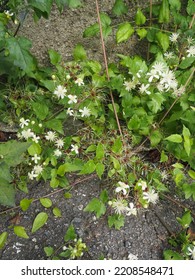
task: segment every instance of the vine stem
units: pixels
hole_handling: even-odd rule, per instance
[[[70,184],[70,188],[69,190],[78,184],[82,183],[89,180],[90,179],[91,179],[97,176],[95,175],[97,174],[92,174],[91,176],[81,179],[79,179],[71,183]],[[53,192],[41,197],[42,198],[46,198],[52,195],[55,195],[63,191],[64,191],[63,187],[62,189],[59,189]],[[17,207],[13,207],[8,209],[1,212],[0,211],[0,215],[5,214],[8,212],[13,211],[20,208],[20,206],[15,206]],[[33,200],[32,203],[36,202],[40,200],[40,198],[37,198]]]
[[[103,53],[104,61],[106,72],[107,80],[110,81],[110,78],[108,69],[108,65],[106,52],[105,47],[103,36],[102,27],[100,16],[100,14],[98,0],[96,0],[96,9],[98,20],[99,27],[100,31],[100,36],[101,42]],[[123,136],[119,120],[117,113],[115,104],[113,95],[111,90],[109,91],[110,95],[113,109],[119,132],[121,136],[122,138]]]

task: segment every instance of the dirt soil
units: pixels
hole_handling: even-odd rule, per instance
[[[177,233],[180,229],[175,217],[181,217],[184,210],[181,206],[166,199],[161,199],[159,203],[151,209],[139,209],[137,217],[131,216],[126,218],[125,226],[120,230],[110,229],[107,224],[107,214],[98,220],[93,214],[82,211],[92,198],[98,197],[105,183],[104,181],[100,181],[95,175],[87,177],[78,177],[75,175],[70,178],[71,191],[72,197],[68,199],[64,198],[64,190],[57,191],[50,188],[48,184],[43,182],[35,183],[29,186],[29,198],[37,199],[30,207],[27,212],[23,212],[17,207],[1,215],[0,232],[7,231],[9,234],[7,243],[3,250],[0,251],[0,258],[5,260],[10,259],[14,260],[47,259],[43,249],[46,246],[52,246],[57,249],[63,245],[64,234],[71,223],[73,224],[79,237],[81,237],[88,247],[88,251],[84,254],[83,259],[98,259],[102,256],[113,259],[127,259],[130,253],[136,255],[139,260],[158,260],[163,259],[163,250],[169,247],[167,240],[171,233]],[[32,40],[32,51],[43,65],[48,65],[48,57],[47,50],[54,49],[60,53],[66,61],[72,59],[72,50],[76,44],[81,43],[87,51],[89,58],[96,59],[102,61],[102,52],[99,39],[83,38],[82,34],[85,28],[96,21],[95,1],[84,1],[84,6],[75,10],[66,9],[61,15],[54,7],[49,20],[41,19],[36,25],[29,14],[18,34],[23,35]],[[129,55],[136,54],[143,55],[147,52],[144,44],[140,44],[135,36],[126,43],[116,46],[114,34],[106,41],[106,46],[109,62],[114,61],[117,53]],[[37,214],[42,211],[46,211],[49,216],[48,223],[34,234],[30,233],[32,226],[32,222]],[[38,200],[39,198],[49,194],[54,206],[59,207],[62,212],[62,218],[55,218],[50,209],[44,209]],[[18,224],[24,226],[29,234],[29,239],[23,239],[16,236],[13,232],[13,224]],[[111,17],[111,9],[115,0],[100,1],[101,3],[100,8],[101,12],[107,12]],[[131,17],[135,14],[135,8],[138,4],[143,5],[147,1],[127,1]],[[26,195],[20,192],[16,198],[16,206]],[[172,196],[172,198],[184,205],[185,201]],[[118,19],[114,19],[116,23]]]

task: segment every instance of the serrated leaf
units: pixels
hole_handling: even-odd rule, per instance
[[[49,15],[51,10],[52,4],[53,1],[51,0],[28,0],[28,4],[33,7],[43,12],[45,12]]]
[[[58,119],[53,119],[51,120],[50,120],[46,122],[45,121],[45,126],[48,128],[58,132],[61,134],[64,134],[63,126],[62,125],[62,121]]]
[[[174,10],[179,11],[181,8],[181,1],[179,0],[169,0],[169,3],[172,9],[176,9]]]
[[[168,23],[169,21],[170,15],[169,4],[168,0],[162,0],[161,7],[160,5],[159,18],[159,22],[162,23]]]
[[[96,168],[96,166],[93,160],[89,160],[89,161],[85,163],[81,170],[79,174],[83,174],[82,175],[86,174],[90,174],[94,172]]]
[[[9,206],[11,207],[15,206],[15,189],[9,182],[2,179],[1,178],[0,187],[0,204],[5,206]]]
[[[181,135],[177,134],[173,134],[169,136],[170,137],[165,138],[165,140],[176,143],[181,143],[182,142],[182,138]]]
[[[64,176],[65,172],[66,173],[72,172],[79,171],[82,169],[82,165],[80,164],[77,165],[77,164],[73,162],[74,163],[70,163],[68,162],[64,164],[59,166],[58,171],[57,169],[57,174],[61,176]]]
[[[184,148],[188,156],[190,155],[191,147],[191,142],[190,138],[191,134],[188,128],[183,125],[183,132],[182,132],[184,139]]]
[[[120,16],[127,13],[128,11],[128,9],[123,0],[116,0],[112,9],[112,13],[117,16]]]
[[[61,55],[56,51],[52,49],[51,49],[47,52],[49,53],[50,61],[54,66],[56,66],[60,64],[61,60]]]
[[[99,27],[98,23],[94,23],[96,24],[93,24],[86,28],[83,33],[83,37],[85,38],[89,37],[93,37],[97,35],[99,32]]]
[[[77,237],[76,233],[75,232],[74,226],[71,224],[67,230],[65,236],[64,235],[64,240],[65,242],[76,239]]]
[[[134,30],[130,23],[126,22],[125,22],[121,24],[118,29],[116,33],[116,39],[117,43],[120,43],[126,41],[131,37],[134,32]]]
[[[188,173],[191,178],[195,180],[195,171],[193,170],[189,170]]]
[[[51,247],[44,247],[44,251],[47,257],[49,257],[54,253],[54,249]]]
[[[104,145],[102,143],[98,143],[96,150],[96,157],[99,161],[100,160],[104,157],[105,150],[104,152]]]
[[[97,163],[96,166],[96,172],[99,178],[101,179],[101,178],[104,173],[105,169],[105,165],[102,163]]]
[[[161,152],[160,162],[162,162],[162,163],[167,161],[168,160],[168,156],[166,155],[164,151]]]
[[[137,25],[141,25],[145,24],[146,20],[146,18],[140,9],[138,8],[135,19],[135,21]]]
[[[86,52],[84,48],[81,44],[77,44],[74,49],[73,52],[73,56],[76,61],[82,61],[86,59],[87,57],[87,56]]]
[[[37,231],[39,229],[44,226],[48,219],[48,217],[47,213],[43,212],[40,212],[35,218],[33,222],[32,228],[31,232],[33,233]]]
[[[154,147],[158,145],[162,138],[162,135],[160,131],[158,130],[156,130],[152,132],[149,138],[150,138],[152,148],[153,147]]]
[[[107,190],[103,190],[100,195],[100,199],[103,203],[107,203],[108,201],[108,191]]]
[[[40,120],[44,120],[48,114],[49,113],[49,109],[47,105],[43,103],[35,102],[32,103],[32,108],[35,113],[38,119],[39,118]]]
[[[169,39],[168,35],[162,32],[158,32],[156,35],[156,38],[159,44],[162,48],[165,53],[166,51],[169,47]]]
[[[141,29],[137,29],[136,32],[140,39],[140,40],[146,37],[147,35],[147,30],[144,28],[139,28]]]
[[[80,0],[67,0],[67,5],[68,3],[69,8],[74,8],[72,9],[80,7],[82,4]]]
[[[165,250],[163,253],[165,261],[166,260],[183,260],[183,257],[178,253],[174,251],[170,250]]]
[[[187,211],[183,214],[182,218],[177,218],[178,221],[184,229],[188,228],[190,224],[192,221],[192,217],[190,212],[189,210]]]
[[[100,217],[105,214],[106,210],[106,208],[103,202],[97,198],[93,198],[84,209],[85,212],[95,212],[97,218],[101,218]]]
[[[9,57],[12,62],[13,60],[13,64],[21,69],[26,73],[30,73],[35,70],[36,66],[36,63],[34,58],[30,52],[31,44],[31,42],[27,39],[23,37],[9,37],[6,41],[7,46],[6,46],[9,52]]]
[[[120,228],[124,226],[125,219],[123,215],[119,215],[115,214],[113,215],[108,217],[108,224],[111,229],[112,226],[116,227],[114,228],[120,230]]]
[[[20,206],[22,210],[23,211],[27,211],[31,204],[33,200],[34,199],[29,199],[25,198],[20,201]]]
[[[40,155],[42,151],[42,150],[41,146],[37,143],[33,143],[28,149],[28,151],[29,155],[34,156],[35,154]]]
[[[115,139],[114,143],[111,148],[111,151],[117,154],[120,154],[121,153],[123,148],[123,144],[120,138],[121,137],[119,137]]]
[[[55,217],[62,217],[61,211],[58,207],[54,207],[52,211]]]
[[[28,239],[29,237],[26,232],[25,228],[22,226],[14,226],[14,233],[18,236],[25,239]]]
[[[41,203],[43,207],[48,208],[50,208],[52,205],[52,201],[48,198],[40,198],[40,203]]]
[[[2,249],[4,247],[7,240],[8,234],[7,232],[4,232],[0,234],[0,249]]]
[[[187,57],[183,60],[182,61],[179,65],[179,68],[184,69],[185,69],[191,66],[195,60],[195,57]]]

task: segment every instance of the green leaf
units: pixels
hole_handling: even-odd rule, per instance
[[[23,161],[23,155],[24,153],[31,144],[30,143],[22,142],[18,142],[14,140],[12,140],[5,143],[1,144],[0,145],[0,155],[3,156],[3,159],[5,163],[9,166],[15,167]]]
[[[192,221],[192,217],[190,211],[188,211],[190,210],[186,211],[182,217],[183,218],[177,218],[177,220],[181,225],[184,229],[188,228],[190,224]]]
[[[53,1],[51,0],[28,0],[28,4],[33,7],[41,11],[41,12],[45,12],[49,15],[50,13]]]
[[[152,132],[149,138],[150,138],[152,148],[153,147],[154,147],[158,145],[162,138],[162,135],[160,131],[158,130],[156,130]]]
[[[41,203],[43,207],[48,208],[50,208],[52,205],[52,201],[48,198],[40,198],[40,203]]]
[[[140,9],[138,8],[135,19],[135,21],[137,25],[141,25],[145,24],[146,20],[146,18]]]
[[[98,143],[96,150],[96,158],[99,160],[103,159],[105,153],[104,149],[104,145],[100,142],[101,143]]]
[[[7,240],[8,234],[7,232],[4,232],[0,234],[0,249],[2,249],[4,247]]]
[[[166,155],[164,151],[162,151],[161,154],[160,162],[162,162],[162,163],[167,161],[168,160],[168,156]]]
[[[33,143],[28,149],[28,151],[29,155],[34,156],[35,154],[40,155],[42,151],[42,150],[41,146],[37,143]]]
[[[52,211],[55,217],[62,217],[61,211],[58,207],[54,207]]]
[[[47,52],[49,53],[50,61],[54,66],[56,66],[60,64],[61,60],[61,55],[56,51],[52,49],[51,49]]]
[[[80,7],[82,4],[80,0],[66,0],[67,3],[70,9],[71,7],[72,9]]]
[[[108,224],[111,229],[112,226],[116,227],[114,228],[120,230],[120,228],[124,226],[125,220],[124,216],[122,215],[115,214],[113,215],[108,217]]]
[[[15,188],[8,182],[2,179],[1,178],[0,187],[0,204],[5,206],[9,206],[11,207],[15,206]]]
[[[16,66],[25,71],[25,73],[30,73],[35,70],[36,66],[36,63],[34,57],[30,54],[31,43],[28,39],[21,37],[9,37],[6,41],[7,47],[8,52],[9,50],[9,59],[14,62],[12,63]]]
[[[195,202],[195,183],[191,183],[193,184],[183,184],[183,185],[182,187],[185,194],[185,198],[188,199],[192,196],[192,197]]]
[[[100,199],[103,203],[107,203],[108,201],[108,191],[107,190],[103,190],[100,195]]]
[[[96,172],[99,178],[101,179],[101,178],[104,173],[105,169],[105,165],[102,163],[97,163],[96,166]]]
[[[76,162],[70,163],[68,162],[64,164],[59,166],[58,171],[57,169],[57,174],[61,176],[64,176],[65,172],[66,173],[72,172],[79,171],[82,169],[82,166],[80,162],[79,161],[77,165]]]
[[[53,188],[57,188],[59,185],[59,180],[57,178],[53,177],[50,182],[50,187]]]
[[[33,234],[35,232],[39,229],[44,226],[48,219],[48,217],[47,213],[43,212],[40,212],[35,218],[33,222],[32,228],[31,232],[32,231]]]
[[[49,113],[49,109],[47,105],[42,102],[42,103],[37,102],[33,102],[32,105],[33,110],[35,113],[38,119],[39,118],[40,120],[44,120],[48,114]]]
[[[10,167],[4,162],[0,162],[0,183],[2,179],[3,180],[4,180],[8,182],[9,183],[13,180],[13,176],[12,178],[10,171]]]
[[[20,206],[22,210],[23,211],[27,211],[31,204],[33,200],[34,199],[29,199],[25,198],[20,201]]]
[[[156,38],[159,44],[162,48],[165,53],[166,51],[169,47],[169,39],[168,35],[162,32],[158,32],[156,35]]]
[[[191,178],[195,180],[195,171],[193,170],[189,170],[188,173]]]
[[[180,69],[185,69],[191,66],[195,60],[195,57],[187,57],[183,60],[182,61],[179,66]]]
[[[141,29],[137,29],[136,32],[140,39],[140,40],[146,37],[147,35],[147,30],[144,28],[139,28]]]
[[[194,0],[188,0],[187,10],[188,14],[193,16],[195,12],[195,9]]]
[[[169,5],[170,3],[171,8],[177,11],[179,11],[181,8],[181,1],[179,0],[169,0]]]
[[[117,154],[120,154],[122,152],[123,148],[123,144],[120,138],[121,137],[119,137],[115,139],[114,143],[111,148],[111,151]]]
[[[191,147],[191,142],[190,138],[191,134],[188,128],[183,125],[183,132],[182,132],[184,139],[184,147],[186,152],[188,156],[190,155]]]
[[[75,232],[74,226],[71,224],[67,230],[65,235],[64,238],[65,243],[66,242],[72,240],[72,241],[77,238],[77,236]]]
[[[47,257],[53,256],[51,255],[54,253],[54,249],[51,247],[44,247],[44,251]]]
[[[100,24],[97,23],[93,24],[86,28],[83,33],[83,37],[85,38],[89,37],[93,37],[97,35],[99,32],[99,25]]]
[[[174,251],[170,250],[165,250],[163,253],[165,261],[166,260],[183,260],[183,257],[178,253]]]
[[[87,56],[86,52],[84,48],[81,44],[77,44],[74,49],[73,52],[73,56],[76,61],[82,61],[86,59],[87,57]]]
[[[159,13],[159,22],[162,23],[168,23],[170,18],[170,13],[169,4],[168,0],[162,0],[162,2]]]
[[[45,121],[45,126],[48,128],[58,132],[61,134],[64,134],[63,126],[62,125],[62,121],[58,119],[53,119],[51,120],[50,120],[46,122]]]
[[[170,137],[165,138],[165,140],[176,143],[181,143],[182,142],[182,138],[181,135],[177,134],[173,134],[169,136]]]
[[[130,23],[126,22],[125,22],[121,24],[118,29],[116,33],[116,39],[117,43],[120,43],[124,41],[127,41],[131,36],[134,32],[134,30]]]
[[[25,239],[28,239],[29,237],[26,232],[25,228],[22,226],[14,226],[14,233],[18,236]]]
[[[82,168],[79,174],[90,174],[94,172],[96,168],[96,166],[93,160],[90,160],[86,162]]]
[[[97,198],[93,198],[84,209],[85,212],[95,212],[97,218],[101,218],[100,217],[105,214],[106,210],[106,208],[103,202]]]
[[[117,16],[120,16],[127,13],[128,11],[128,9],[123,0],[116,0],[112,9],[112,13]]]

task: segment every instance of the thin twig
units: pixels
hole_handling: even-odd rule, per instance
[[[191,29],[194,23],[195,18],[195,14],[194,14],[190,23],[189,28],[190,29]]]
[[[101,42],[103,53],[104,60],[106,71],[107,80],[109,81],[110,80],[108,68],[107,57],[105,47],[103,36],[102,27],[100,16],[98,1],[99,0],[96,0],[96,8],[98,20],[98,22],[100,30],[100,34]],[[117,113],[115,104],[113,95],[111,90],[109,91],[113,108],[115,116],[115,117],[119,131],[120,135],[123,136],[119,120]]]
[[[92,178],[96,177],[96,174],[92,174],[92,175],[86,178],[80,179],[77,180],[71,183],[70,182],[70,186],[69,190],[70,190],[75,186]],[[46,198],[64,191],[63,187],[62,189],[59,189],[53,192],[43,196],[41,196],[41,198]],[[20,206],[15,206],[17,207],[13,207],[8,209],[1,212],[0,211],[0,215],[5,214],[8,212],[13,211],[20,208]],[[32,203],[36,202],[40,200],[40,196],[39,198],[34,199],[32,202]]]

